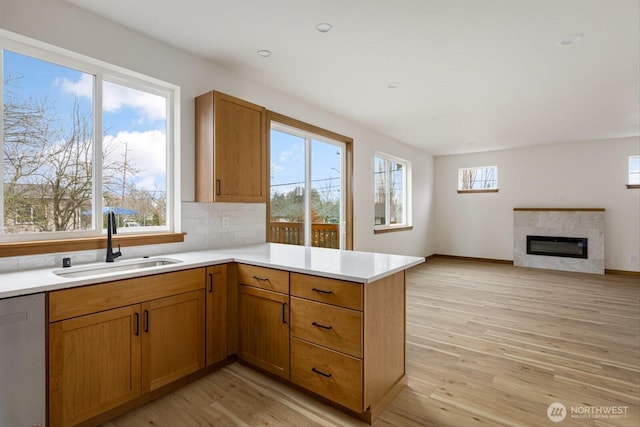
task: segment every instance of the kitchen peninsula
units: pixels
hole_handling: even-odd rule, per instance
[[[62,275],[60,269],[45,269],[1,274],[0,298],[46,292],[48,301],[48,326],[49,426],[66,426],[102,422],[165,393],[188,381],[236,360],[282,380],[370,423],[405,384],[405,270],[422,262],[425,258],[273,244],[260,244],[251,246],[162,255],[162,259],[173,262],[148,268],[91,274],[86,266],[76,267],[78,275]],[[106,345],[111,356],[104,367],[105,355],[94,350]],[[99,390],[108,378],[114,378],[107,390]]]

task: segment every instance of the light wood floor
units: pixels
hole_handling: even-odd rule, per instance
[[[518,268],[508,265],[437,258],[409,271],[407,302],[407,361],[408,385],[373,425],[458,427],[475,426],[639,426],[640,419],[640,278],[611,275],[603,276]],[[239,364],[235,363],[158,400],[107,423],[104,427],[167,426],[364,426],[360,422]],[[553,423],[547,416],[547,408],[554,402],[562,403],[569,412],[563,422]],[[616,418],[606,415],[614,406],[617,412],[627,411]],[[584,411],[600,411],[589,417]],[[581,414],[571,414],[572,407]]]

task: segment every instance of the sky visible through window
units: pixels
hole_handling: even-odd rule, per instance
[[[104,139],[121,142],[128,141],[130,145],[129,149],[136,148],[129,153],[132,157],[131,161],[141,172],[137,175],[138,183],[149,190],[159,186],[166,191],[166,185],[164,173],[166,166],[166,98],[117,84],[105,80],[103,92],[103,127]],[[84,112],[90,113],[93,93],[93,76],[89,74],[5,50],[4,57],[5,80],[11,79],[10,85],[19,86],[19,91],[13,92],[24,98],[45,99],[58,114],[70,111],[76,101]],[[115,154],[124,155],[124,146]],[[60,123],[64,125],[65,121],[60,119]]]
[[[154,205],[166,204],[167,162],[167,97],[108,81],[105,77],[103,85],[103,98],[102,107],[104,168],[115,162],[127,165],[114,172],[115,178],[109,183],[105,181],[103,194],[108,191],[113,192],[111,200],[102,200],[105,205],[113,202],[114,194],[121,196],[123,204],[138,204],[127,208],[138,211],[154,209],[140,209],[141,194],[148,194]],[[85,116],[90,135],[93,131],[93,104],[95,76],[90,74],[10,51],[3,50],[4,104],[12,102],[16,105],[42,105],[46,110],[52,126],[60,130],[59,134],[67,134],[74,131],[71,113],[75,108],[81,116]],[[130,218],[133,223],[150,221],[147,225],[166,225],[164,214],[139,212],[138,218]],[[7,181],[7,171],[5,170],[5,186]],[[134,192],[136,201],[132,202]],[[160,211],[166,207],[160,206]]]
[[[271,196],[276,191],[283,193],[287,193],[304,184],[305,156],[305,142],[304,138],[271,129]],[[341,164],[340,147],[330,144],[314,140],[312,146],[313,163],[311,170],[311,179],[313,187],[325,191],[331,192],[335,194],[336,199],[340,197],[341,179]],[[316,165],[321,167],[312,167]]]

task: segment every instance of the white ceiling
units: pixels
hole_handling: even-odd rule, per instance
[[[68,0],[69,2],[196,55],[318,107],[337,114],[393,138],[437,155],[490,150],[549,143],[626,137],[640,135],[640,0],[175,0]],[[582,42],[569,46],[560,45],[560,39],[577,32],[586,35]],[[329,33],[319,33],[315,25],[326,22],[334,26]],[[267,59],[255,54],[261,48],[273,52]],[[401,82],[397,89],[387,89],[387,82]]]

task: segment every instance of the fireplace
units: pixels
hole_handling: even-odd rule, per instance
[[[576,258],[588,259],[588,238],[563,237],[526,235],[526,253],[530,255],[537,255]]]
[[[526,267],[579,272],[601,274],[605,273],[605,208],[535,208],[514,208],[514,265]],[[555,236],[565,236],[564,240]]]

